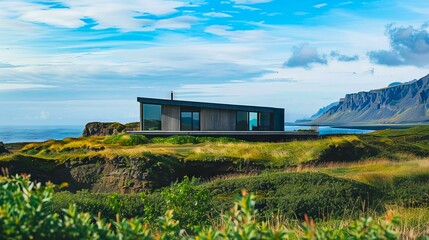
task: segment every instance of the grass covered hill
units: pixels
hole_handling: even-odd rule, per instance
[[[315,165],[373,160],[384,160],[396,163],[429,156],[429,127],[416,127],[403,130],[385,130],[363,135],[330,136],[314,140],[273,143],[262,143],[244,142],[229,138],[217,138],[182,136],[148,139],[143,136],[122,134],[108,137],[92,137],[68,138],[61,140],[52,140],[41,143],[30,143],[23,146],[13,145],[10,154],[0,155],[0,166],[9,169],[9,173],[30,173],[34,179],[41,181],[68,182],[71,190],[88,189],[99,192],[128,192],[151,191],[157,188],[169,185],[173,181],[188,176],[209,179],[224,175],[233,174],[259,173],[263,171],[280,171],[284,169],[299,168]]]
[[[257,216],[259,220],[287,223],[297,227],[306,216],[313,218],[319,225],[332,229],[346,226],[358,218],[370,216],[374,219],[380,219],[391,211],[400,217],[399,231],[407,236],[422,236],[429,232],[429,147],[429,127],[416,127],[402,130],[385,130],[363,135],[327,136],[316,140],[275,143],[244,142],[228,138],[214,138],[182,136],[148,139],[143,136],[120,134],[108,137],[84,137],[25,144],[5,145],[11,153],[0,155],[0,165],[7,174],[29,173],[34,180],[45,182],[49,180],[58,183],[67,182],[68,186],[53,195],[49,211],[58,212],[74,203],[78,209],[96,215],[100,213],[107,218],[114,219],[116,215],[127,218],[140,217],[151,223],[170,209],[176,211],[176,218],[182,222],[184,228],[192,228],[191,224],[209,225],[219,220],[217,214],[228,210],[242,190],[246,189],[255,194]],[[202,194],[198,199],[188,198]]]

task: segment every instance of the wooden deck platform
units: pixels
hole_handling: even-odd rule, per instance
[[[157,137],[180,136],[193,136],[216,137],[229,137],[249,141],[258,141],[275,142],[296,140],[315,139],[319,137],[318,132],[311,132],[289,131],[128,131],[127,133],[131,134],[135,134],[144,135],[149,138]]]

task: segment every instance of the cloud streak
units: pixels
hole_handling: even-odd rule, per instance
[[[126,0],[122,1],[106,0],[95,1],[89,0],[60,0],[56,2],[62,7],[48,5],[41,3],[30,3],[18,0],[18,3],[12,3],[8,1],[0,3],[0,8],[12,14],[13,18],[26,22],[38,24],[45,24],[61,28],[79,28],[89,25],[84,19],[89,19],[94,24],[93,29],[103,29],[116,28],[128,31],[132,30],[136,31],[140,28],[150,25],[155,25],[156,21],[145,17],[149,15],[158,16],[164,16],[176,13],[178,12],[177,8],[187,6],[183,1],[165,0]]]
[[[36,84],[25,84],[7,83],[0,83],[0,91],[13,90],[24,90],[35,89],[50,88],[54,88],[57,87],[52,85]]]
[[[328,6],[328,4],[326,3],[321,3],[319,4],[313,5],[313,7],[318,9]]]
[[[247,4],[251,5],[254,4],[267,3],[272,1],[274,0],[233,0],[231,1],[237,4]]]
[[[349,55],[344,55],[337,51],[331,51],[330,56],[338,61],[343,62],[348,62],[357,61],[359,60],[359,56],[357,55],[347,56]]]

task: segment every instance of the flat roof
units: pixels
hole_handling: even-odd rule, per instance
[[[282,108],[265,107],[259,106],[237,105],[230,104],[201,102],[187,101],[179,100],[161,99],[138,97],[137,101],[144,104],[170,105],[176,106],[197,107],[207,108],[224,109],[243,111],[267,112],[273,112],[284,111],[284,109]]]

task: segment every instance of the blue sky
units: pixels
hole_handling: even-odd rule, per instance
[[[258,0],[189,1],[173,0],[43,0],[1,0],[0,5],[0,125],[45,125],[84,124],[90,121],[117,121],[124,122],[139,121],[136,96],[167,98],[172,89],[178,99],[281,107],[286,109],[286,121],[310,116],[320,108],[333,102],[349,93],[385,87],[392,82],[403,82],[429,75],[429,1],[419,0],[316,1]]]

